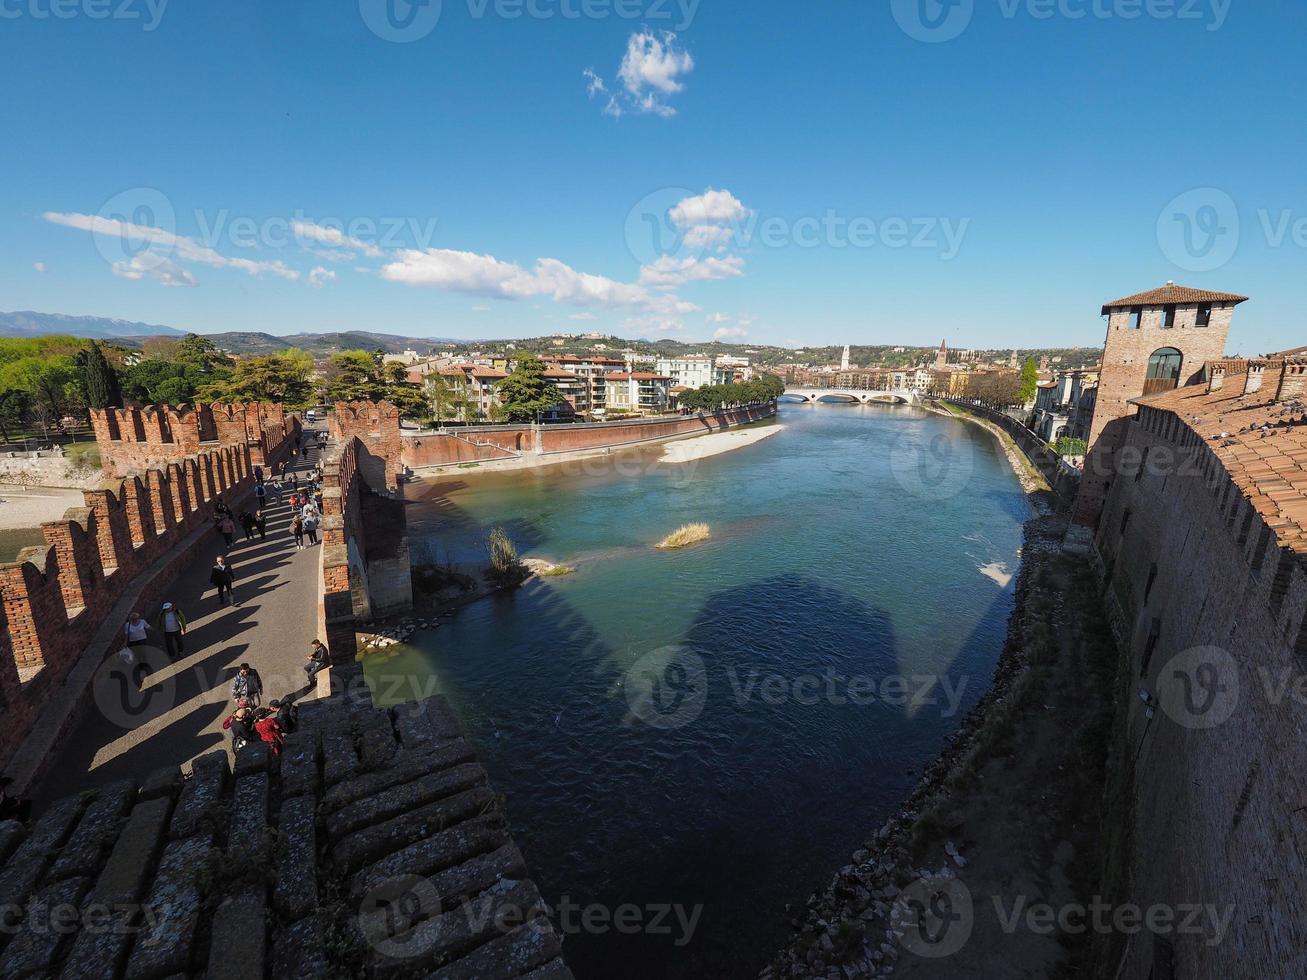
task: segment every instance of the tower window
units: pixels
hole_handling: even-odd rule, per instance
[[[1209,327],[1211,321],[1212,307],[1209,303],[1208,305],[1203,305],[1198,307],[1197,312],[1195,326],[1201,328]]]
[[[1169,305],[1165,307],[1163,327],[1168,329],[1175,327],[1176,311],[1176,305]]]
[[[1149,395],[1176,388],[1179,381],[1183,357],[1181,351],[1168,347],[1155,351],[1149,358],[1145,380],[1143,395]]]
[[[1132,320],[1131,321],[1131,325],[1132,329],[1138,329],[1142,326],[1143,307],[1133,307],[1131,311]]]

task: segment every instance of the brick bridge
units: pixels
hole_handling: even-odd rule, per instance
[[[805,402],[814,403],[821,401],[834,402],[853,402],[861,404],[883,403],[888,404],[916,404],[921,400],[920,392],[907,389],[875,391],[869,390],[855,390],[840,388],[788,388],[781,396]]]

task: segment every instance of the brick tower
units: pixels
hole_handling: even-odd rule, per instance
[[[1247,300],[1246,296],[1189,288],[1168,282],[1164,286],[1109,302],[1101,308],[1107,328],[1094,413],[1088,434],[1089,450],[1067,542],[1071,549],[1087,548],[1115,469],[1115,454],[1126,419],[1136,413],[1133,399],[1204,381],[1205,362],[1222,358],[1235,307]]]

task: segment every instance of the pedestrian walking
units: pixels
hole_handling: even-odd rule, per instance
[[[268,708],[261,708],[256,712],[255,731],[261,740],[269,745],[272,755],[279,755],[283,742],[281,729],[272,711]]]
[[[241,517],[241,522],[244,533],[244,539],[248,541],[253,539],[256,528],[254,516],[247,510],[242,512]]]
[[[233,547],[236,527],[229,513],[220,518],[218,526],[219,533],[221,534],[228,548]]]
[[[248,707],[241,706],[223,721],[223,729],[231,731],[233,753],[237,754],[248,743],[256,738],[252,723],[252,713]]]
[[[267,490],[263,482],[261,481],[256,483],[255,490],[256,499],[258,508],[262,508],[266,502]]]
[[[225,516],[230,516],[231,512],[223,498],[219,496],[214,506],[214,515],[219,518]]]
[[[317,534],[318,523],[316,514],[310,513],[302,518],[303,530],[309,541],[310,545],[315,545],[318,543]]]
[[[291,528],[291,532],[294,537],[296,545],[296,550],[302,550],[304,546],[304,538],[305,530],[303,517],[297,513],[292,520]]]
[[[254,475],[256,484],[262,484],[264,479],[262,466],[256,464],[254,468]]]
[[[259,509],[255,515],[255,525],[261,540],[266,540],[267,518],[263,510]]]
[[[290,695],[279,700],[275,698],[269,702],[269,706],[275,713],[275,718],[283,736],[292,734],[298,729],[298,707],[294,703]]]
[[[295,472],[291,472],[290,479],[292,490],[298,490],[298,477]]]
[[[215,559],[215,563],[211,569],[210,583],[216,587],[220,607],[226,604],[224,600],[224,595],[234,603],[234,596],[232,590],[234,579],[234,572],[224,556],[220,555]]]
[[[263,687],[258,671],[246,663],[241,663],[233,679],[231,687],[231,696],[236,702],[244,701],[251,707],[256,707],[260,704]]]
[[[319,639],[315,639],[312,643],[311,651],[308,656],[304,669],[307,675],[308,683],[311,688],[314,684],[317,673],[328,666],[329,660],[329,651]]]
[[[126,646],[133,647],[145,645],[148,641],[148,624],[141,616],[139,612],[133,611],[130,615],[125,627]]]
[[[183,613],[171,602],[164,602],[157,623],[158,630],[164,637],[165,650],[170,659],[174,660],[184,653],[184,637],[187,626],[187,621]]]

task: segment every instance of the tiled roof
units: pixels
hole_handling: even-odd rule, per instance
[[[1135,400],[1137,405],[1173,412],[1210,447],[1236,484],[1273,531],[1282,546],[1307,555],[1307,404],[1299,400],[1276,402],[1274,386],[1245,395],[1242,380],[1236,376],[1226,378],[1226,386],[1209,392],[1206,385],[1189,386]]]
[[[557,368],[549,368],[543,374],[544,377],[553,379],[576,380],[577,376],[570,372]]]
[[[1237,304],[1247,301],[1248,297],[1230,293],[1202,290],[1178,285],[1169,282],[1161,287],[1129,296],[1104,304],[1102,311],[1105,315],[1114,308],[1139,306],[1150,306],[1176,304]]]

